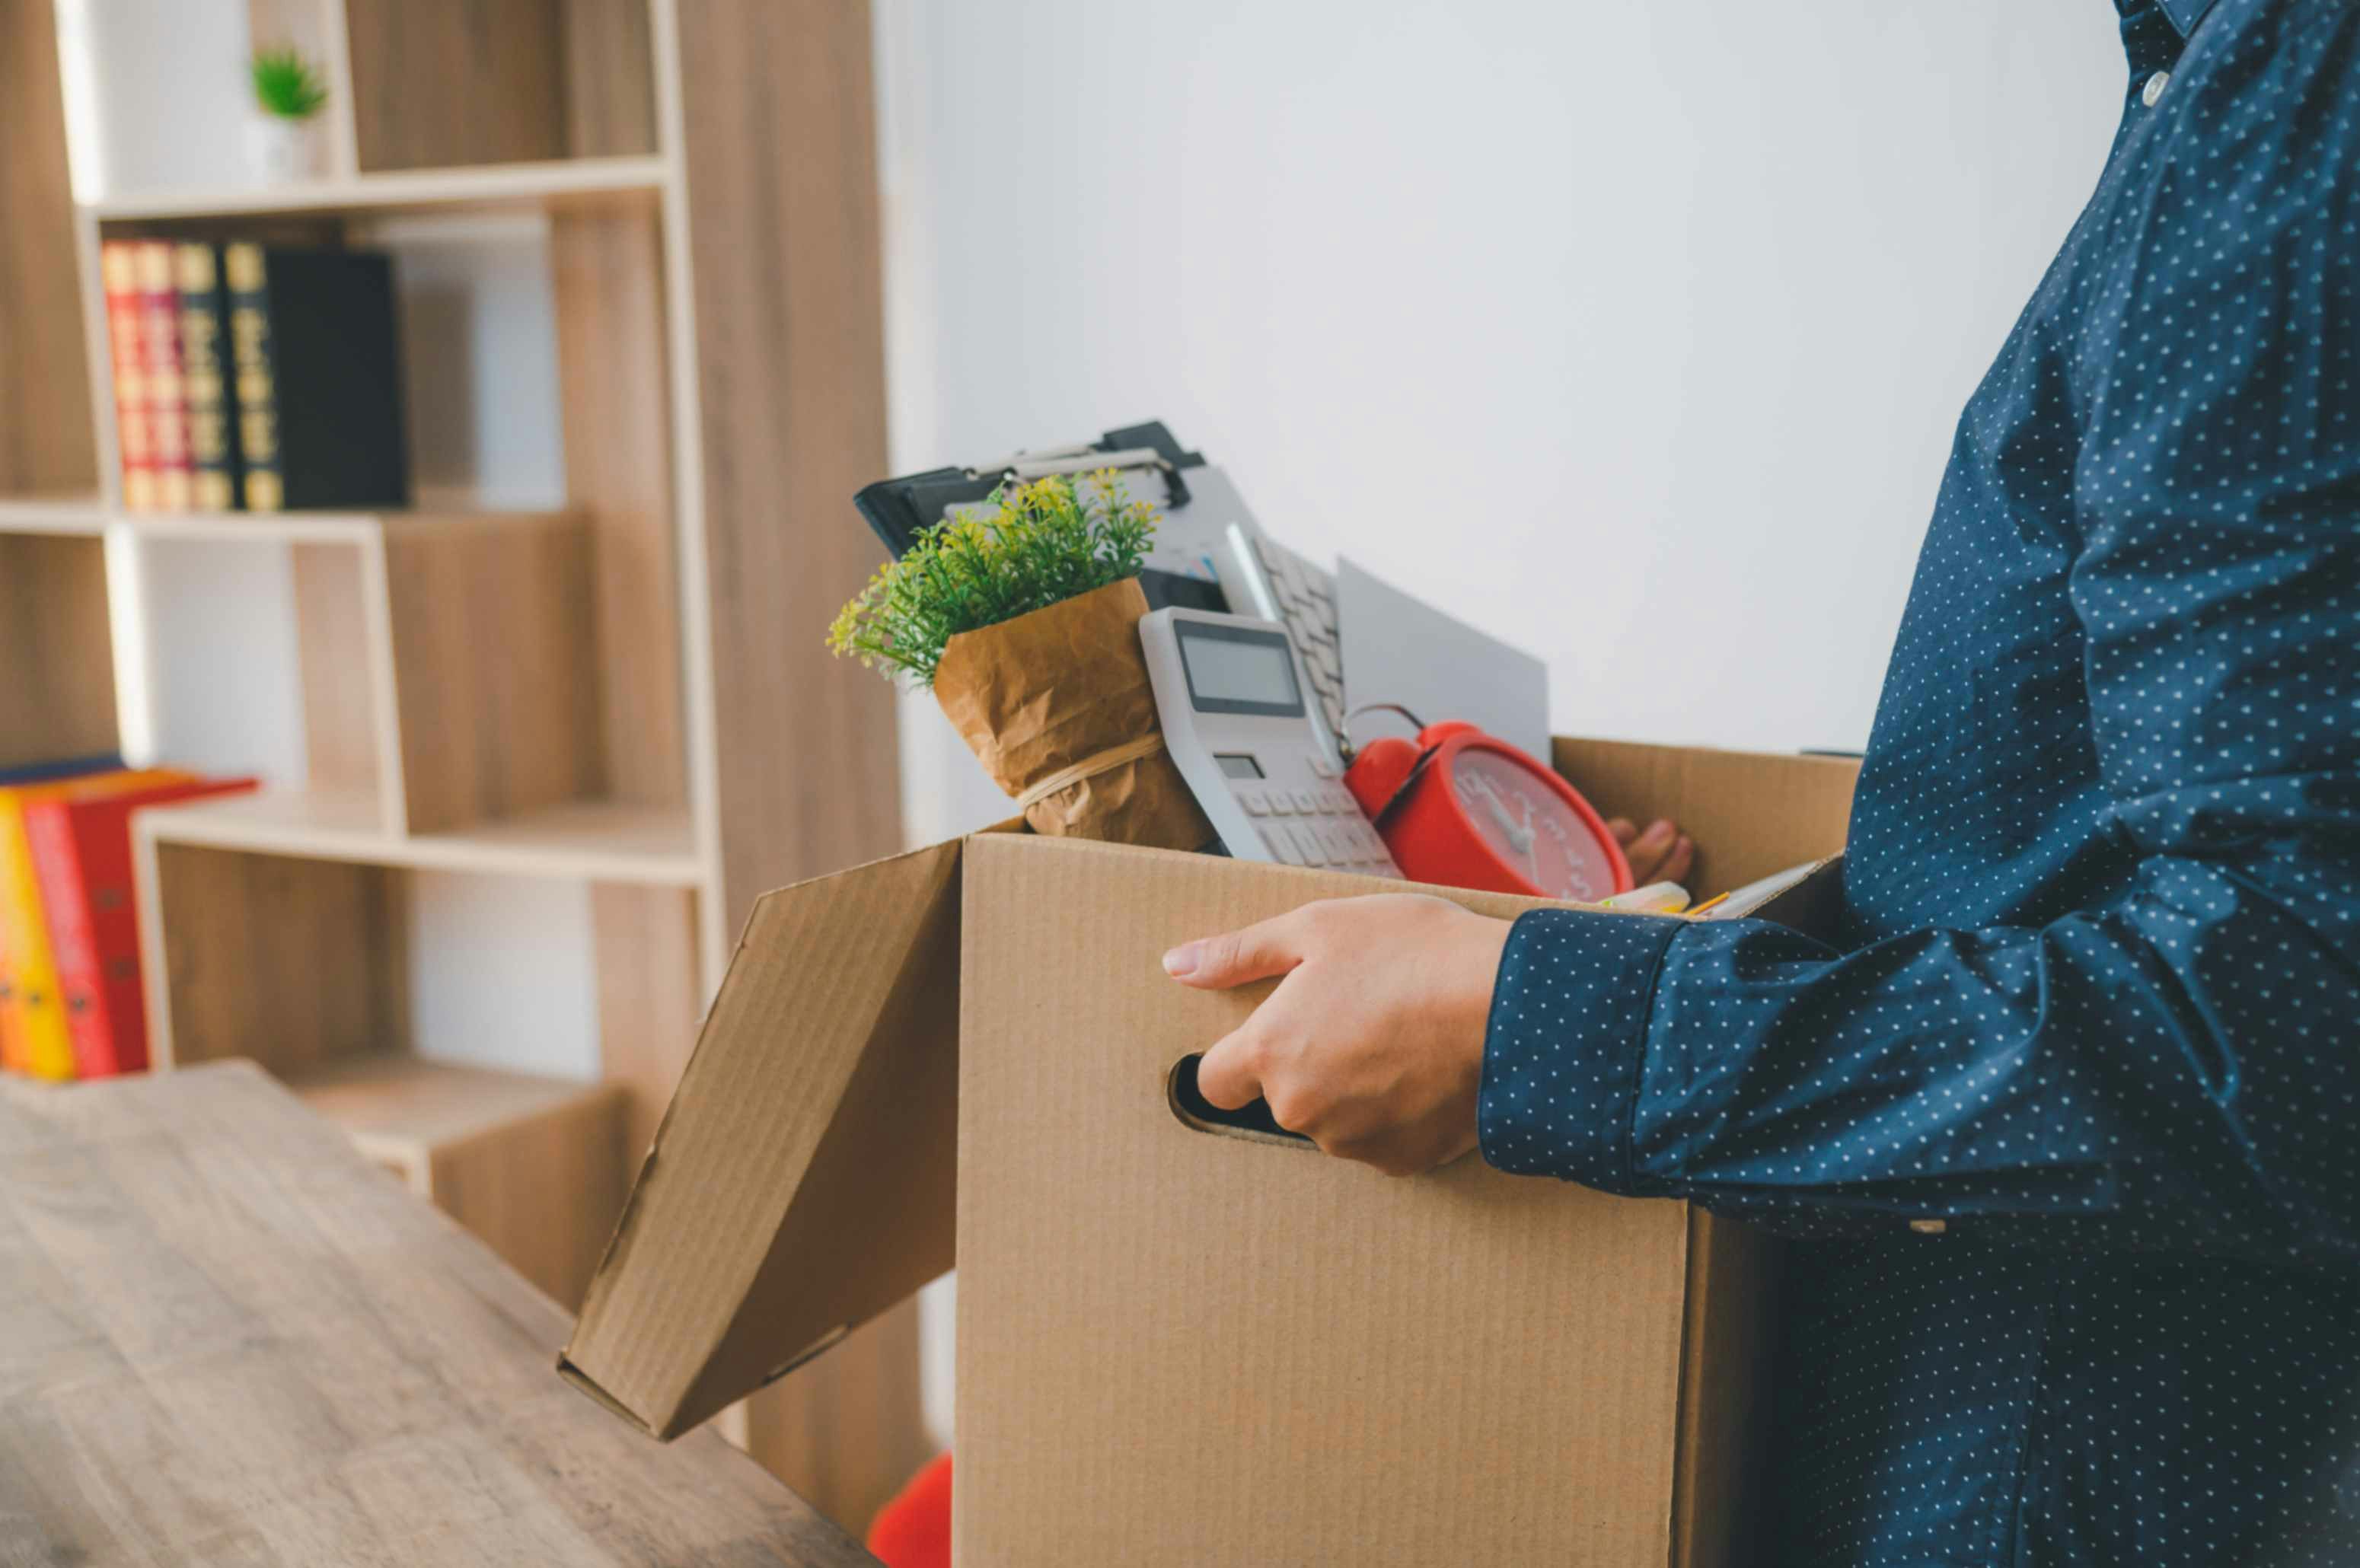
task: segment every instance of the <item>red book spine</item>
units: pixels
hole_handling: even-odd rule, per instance
[[[111,1075],[123,1070],[111,1031],[80,853],[73,838],[73,821],[63,800],[32,801],[24,808],[24,824],[47,922],[78,1080]]]
[[[108,325],[125,503],[131,511],[154,511],[159,506],[146,372],[146,341],[140,311],[137,246],[127,241],[106,241],[101,248],[102,270]]]
[[[127,795],[85,800],[57,799],[29,802],[25,809],[26,830],[47,917],[78,1079],[139,1072],[149,1064],[129,819],[137,809],[253,789],[257,780],[243,779],[169,784]]]
[[[187,511],[193,505],[194,470],[182,357],[178,292],[172,244],[165,241],[137,241],[139,319],[158,508],[167,511]]]

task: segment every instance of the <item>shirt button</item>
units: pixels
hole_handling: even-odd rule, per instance
[[[2144,104],[2152,109],[2158,102],[2169,82],[2169,72],[2158,71],[2149,77],[2145,83],[2141,94]]]
[[[1920,1235],[1941,1235],[1947,1231],[1947,1221],[1937,1218],[1919,1218],[1909,1221],[1909,1229]]]

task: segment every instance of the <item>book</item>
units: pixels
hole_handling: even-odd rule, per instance
[[[0,768],[0,786],[38,783],[78,776],[120,770],[124,765],[119,754],[104,755],[44,761]]]
[[[142,1071],[148,1065],[148,1036],[134,883],[131,815],[145,807],[252,790],[257,779],[189,780],[87,800],[65,794],[27,802],[23,809],[25,829],[51,950],[56,983],[77,1080]]]
[[[59,996],[55,967],[24,826],[24,808],[38,800],[60,798],[99,798],[193,779],[193,775],[165,769],[115,771],[47,783],[0,788],[0,1065],[44,1078],[65,1079],[72,1076],[73,1054]]]
[[[155,478],[157,510],[186,511],[191,506],[193,468],[190,451],[185,383],[182,373],[178,291],[174,275],[174,246],[167,240],[135,241],[140,337],[148,434]]]
[[[146,389],[144,333],[140,313],[137,246],[130,241],[104,241],[101,259],[125,503],[133,511],[155,511],[159,506]]]
[[[220,263],[220,247],[208,242],[183,242],[174,249],[188,441],[192,467],[191,503],[199,510],[225,511],[240,507],[241,474],[227,374],[228,301]]]
[[[409,505],[410,489],[390,260],[377,253],[311,249],[235,242],[224,250],[246,506],[255,511],[332,507],[396,507]]]

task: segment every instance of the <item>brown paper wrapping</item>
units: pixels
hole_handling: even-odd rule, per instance
[[[933,688],[943,710],[994,780],[1012,798],[1020,798],[1038,783],[1147,735],[1159,733],[1156,705],[1136,627],[1148,607],[1137,579],[1126,579],[1002,624],[950,637],[936,670]],[[1025,818],[1034,833],[1184,850],[1200,849],[1216,836],[1168,753],[1159,750],[1081,778],[1027,807]]]

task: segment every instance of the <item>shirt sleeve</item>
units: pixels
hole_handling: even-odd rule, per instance
[[[2128,245],[2081,378],[2086,410],[2074,473],[2071,603],[2085,640],[2084,673],[2098,774],[2136,872],[2112,896],[2038,925],[1920,930],[1843,953],[1765,921],[1690,922],[1547,910],[1520,919],[1504,953],[1488,1040],[1479,1118],[1484,1156],[1505,1170],[1552,1173],[1625,1194],[1685,1196],[1808,1234],[1904,1217],[1963,1220],[2032,1240],[2074,1237],[2360,1266],[2360,310],[2347,236],[2360,228],[2360,114],[2341,113],[2288,175],[2276,158],[2256,156],[2253,186],[2185,267],[2153,267]],[[2271,291],[2256,326],[2159,354],[2221,289]],[[2318,32],[2331,100],[2360,109],[2351,62],[2360,25],[2347,18]]]

